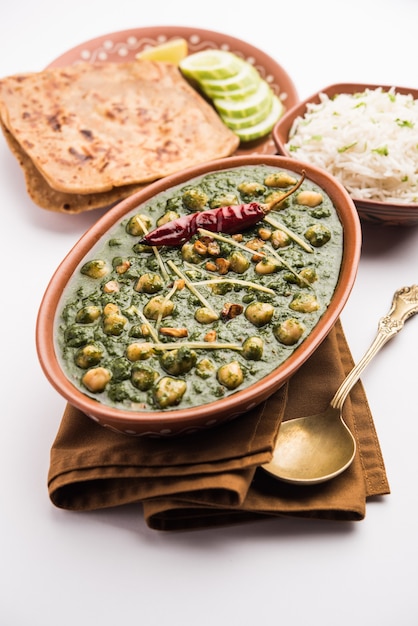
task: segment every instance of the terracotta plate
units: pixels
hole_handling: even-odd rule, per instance
[[[272,58],[260,50],[241,40],[218,32],[189,27],[173,26],[155,26],[121,31],[104,35],[81,44],[69,50],[50,63],[49,67],[71,65],[81,61],[102,62],[120,62],[133,60],[136,54],[146,48],[166,42],[174,38],[183,37],[188,43],[188,50],[192,53],[207,49],[220,49],[232,52],[254,65],[261,75],[270,85],[275,94],[279,96],[287,110],[293,107],[299,100],[294,84],[284,69]],[[276,154],[277,150],[271,133],[266,137],[255,142],[250,142],[239,148],[235,154],[239,155],[252,154]]]

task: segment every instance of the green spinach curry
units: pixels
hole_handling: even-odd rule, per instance
[[[300,175],[273,167],[254,165],[213,172],[161,193],[129,214],[98,242],[81,264],[63,294],[57,329],[57,350],[67,376],[83,393],[107,405],[134,411],[170,410],[201,405],[236,392],[256,382],[284,362],[307,337],[329,305],[339,277],[343,246],[342,226],[331,200],[324,191],[307,178],[299,188],[250,229],[229,234],[200,230],[181,246],[151,246],[144,242],[144,234],[183,215],[219,207],[253,202],[270,203],[297,183]]]

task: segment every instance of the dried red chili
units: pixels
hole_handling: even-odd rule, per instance
[[[233,234],[247,229],[259,222],[275,205],[282,202],[299,188],[306,176],[304,171],[296,185],[282,196],[267,204],[252,202],[248,204],[226,206],[202,211],[182,216],[158,227],[145,235],[140,243],[155,246],[180,246],[190,240],[192,236],[196,234],[200,228],[213,232],[220,232],[226,234]]]

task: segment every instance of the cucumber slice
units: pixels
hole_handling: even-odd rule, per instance
[[[208,97],[212,100],[216,98],[219,98],[231,100],[242,100],[255,93],[259,89],[261,80],[262,79],[257,83],[250,84],[242,88],[238,89],[233,89],[223,92],[219,92],[208,91],[204,90],[207,97]]]
[[[272,107],[270,112],[264,120],[252,126],[246,128],[238,129],[234,131],[242,142],[248,142],[262,137],[268,134],[282,115],[284,108],[280,99],[274,95]]]
[[[268,134],[283,113],[284,108],[282,103],[252,65],[230,52],[215,49],[202,51],[188,56],[179,62],[179,67],[185,77],[195,82],[202,91],[212,102],[223,122],[244,142],[252,141]]]
[[[273,93],[269,85],[265,81],[261,81],[259,88],[256,92],[240,100],[232,100],[225,98],[214,98],[213,103],[218,112],[222,116],[226,116],[234,118],[238,118],[247,117],[256,113],[262,108],[268,108],[271,104],[273,96]]]
[[[269,114],[272,108],[273,102],[268,100],[267,99],[265,105],[261,106],[256,112],[251,115],[243,117],[232,117],[224,115],[220,115],[221,118],[225,125],[232,130],[235,131],[239,129],[244,129],[255,125],[264,120]]]
[[[204,92],[210,97],[233,97],[233,92],[243,93],[244,95],[253,92],[258,88],[261,81],[261,77],[255,68],[249,64],[243,62],[240,71],[232,76],[224,79],[206,79],[201,81],[200,85]]]
[[[185,76],[198,81],[209,79],[225,79],[239,72],[242,66],[243,60],[232,53],[226,51],[214,49],[212,50],[203,50],[190,55],[183,59],[179,64],[179,68]]]
[[[221,99],[241,101],[246,98],[255,93],[259,89],[261,80],[260,82],[249,85],[240,89],[230,90],[223,92],[210,92],[206,91],[206,96],[213,100],[216,98]]]

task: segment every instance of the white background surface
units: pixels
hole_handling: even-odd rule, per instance
[[[46,484],[50,450],[65,404],[44,378],[37,361],[34,340],[36,313],[45,287],[57,265],[89,225],[99,216],[97,212],[76,216],[54,215],[35,206],[27,196],[20,168],[0,136],[1,307],[2,397],[0,444],[1,505],[0,514],[0,626],[113,626],[179,624],[186,626],[274,624],[328,626],[356,624],[374,626],[416,626],[418,622],[417,585],[418,544],[416,515],[418,474],[416,448],[418,439],[417,368],[418,315],[408,321],[404,330],[385,347],[362,377],[375,420],[392,492],[390,496],[368,503],[366,519],[358,523],[273,520],[232,527],[177,534],[155,532],[146,527],[139,507],[80,514],[55,509],[48,499]],[[146,2],[83,0],[60,2],[49,0],[3,0],[0,27],[0,76],[26,71],[38,71],[68,49],[97,36],[119,30],[150,25],[185,25],[217,30],[248,41],[274,57],[292,76],[301,99],[330,83],[350,81],[401,85],[417,88],[417,46],[418,0],[352,0],[344,2],[322,0],[291,2],[212,0],[206,3],[165,0]],[[363,250],[357,282],[341,319],[355,359],[359,359],[376,334],[378,319],[388,311],[395,289],[418,282],[418,228],[379,228],[365,225]]]

